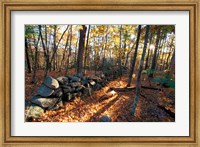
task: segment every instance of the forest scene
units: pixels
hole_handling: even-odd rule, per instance
[[[92,24],[80,25],[68,25],[40,24],[38,25],[25,25],[25,48],[25,60],[25,122],[175,122],[175,25],[105,25],[96,25]]]

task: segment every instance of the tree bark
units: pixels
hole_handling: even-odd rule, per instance
[[[77,67],[77,74],[82,74],[83,62],[84,47],[85,40],[86,32],[87,29],[85,25],[82,25],[83,28],[79,30],[80,35],[79,42],[79,48],[77,62],[78,62]]]
[[[26,37],[25,40],[25,50],[27,63],[28,69],[28,73],[31,73],[31,67],[29,58],[28,49],[28,41]]]
[[[63,70],[62,69],[63,63],[64,62],[65,56],[67,49],[69,38],[69,30],[68,33],[65,45],[64,52],[62,58],[60,67],[59,71]]]
[[[148,51],[146,59],[145,68],[145,70],[148,69],[149,65],[148,64],[149,60],[150,48],[152,42],[153,34],[154,33],[151,33],[150,38],[149,46],[148,47]]]
[[[37,43],[35,43],[35,61],[34,62],[36,63],[34,64],[34,71],[33,71],[32,82],[31,83],[35,83],[36,71],[37,70],[37,62],[38,62],[38,44],[41,36],[41,32],[40,31],[38,36],[38,40]],[[34,38],[36,38],[34,37]],[[34,40],[35,40],[35,39]]]
[[[161,32],[160,26],[157,31],[156,45],[155,48],[153,57],[152,62],[151,70],[155,70],[156,64],[156,60],[158,47],[160,38],[160,30]],[[151,78],[153,78],[153,73],[150,73],[149,76]]]
[[[135,50],[133,57],[132,64],[129,75],[128,83],[127,86],[129,87],[131,85],[133,72],[135,67],[135,65],[137,54],[139,43],[141,32],[141,25],[139,25],[138,28],[137,38]]]
[[[147,45],[148,41],[148,38],[150,26],[148,25],[146,26],[146,30],[145,37],[144,46],[141,59],[140,64],[140,66],[137,78],[136,94],[134,98],[133,106],[131,110],[131,113],[134,117],[135,113],[135,110],[137,106],[138,101],[140,93],[141,84],[140,80],[141,76],[141,73],[143,69],[144,60],[146,52]]]
[[[84,75],[86,75],[86,67],[87,63],[86,65],[88,54],[88,46],[90,34],[90,24],[88,28],[87,39],[85,52],[84,65]]]
[[[70,33],[70,42],[69,46],[68,55],[66,67],[66,76],[68,74],[69,64],[71,53],[71,49],[72,35],[72,26],[71,24]]]

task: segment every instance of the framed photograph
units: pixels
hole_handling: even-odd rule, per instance
[[[199,0],[171,1],[139,1],[135,0],[127,1],[118,0],[102,1],[59,1],[47,0],[37,1],[15,0],[11,2],[6,0],[1,2],[1,8],[2,24],[0,29],[2,46],[0,52],[1,58],[1,109],[0,113],[1,146],[44,146],[50,144],[54,146],[62,146],[66,145],[75,146],[106,146],[136,146],[140,145],[147,146],[155,145],[176,146],[199,146],[199,111],[198,107],[199,101],[199,78],[198,74],[199,68],[199,45],[198,41],[199,35]]]

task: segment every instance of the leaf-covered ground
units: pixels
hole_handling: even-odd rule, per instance
[[[34,121],[49,122],[99,122],[101,116],[109,116],[113,122],[170,122],[175,121],[174,117],[175,111],[175,91],[170,88],[162,88],[162,90],[148,89],[141,88],[141,93],[137,107],[135,117],[133,117],[130,113],[134,98],[135,94],[135,81],[133,80],[131,85],[132,89],[125,89],[127,82],[127,75],[122,76],[122,77],[110,82],[108,85],[98,91],[94,91],[92,95],[82,99],[78,97],[71,101],[65,103],[63,107],[58,110],[54,111],[47,111],[42,115],[41,119]],[[44,73],[42,71],[38,71],[36,79],[38,80],[35,85],[31,83],[31,74],[26,73],[26,86],[25,93],[26,99],[30,99],[36,93],[37,89],[43,81],[43,77]],[[63,76],[65,72],[50,72],[49,75],[54,77]],[[145,80],[145,75],[142,79],[141,84],[144,86],[149,86],[149,82]],[[114,96],[106,97],[106,94],[111,91],[115,94],[112,95]],[[159,88],[154,82],[151,86]],[[69,74],[73,74],[76,72],[72,69]],[[88,76],[94,74],[93,72],[88,72]]]

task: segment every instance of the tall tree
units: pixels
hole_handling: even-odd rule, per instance
[[[35,34],[34,36],[34,40],[35,54],[35,58],[34,56],[35,60],[34,63],[35,61],[34,65],[34,69],[32,78],[32,82],[30,83],[35,83],[36,72],[37,68],[38,58],[38,44],[40,40],[41,34],[41,32],[39,32],[38,39],[37,38],[37,42],[36,44]]]
[[[167,57],[165,64],[165,66],[166,64],[165,69],[168,69],[169,65],[169,59],[173,50],[173,44],[174,38],[171,39],[170,50]]]
[[[72,26],[71,24],[70,31],[70,42],[68,51],[68,55],[66,67],[66,76],[68,74],[69,64],[71,54],[71,50],[72,36]]]
[[[25,50],[27,63],[28,69],[28,73],[31,73],[31,67],[29,58],[28,49],[28,40],[25,36]]]
[[[127,86],[129,87],[130,86],[132,81],[132,77],[135,66],[137,55],[137,54],[139,43],[141,32],[141,25],[139,25],[138,28],[137,38],[136,42],[135,51],[133,56],[132,65],[130,70],[128,82]]]
[[[140,93],[141,83],[140,84],[141,73],[143,69],[144,60],[146,52],[147,45],[148,41],[148,38],[150,26],[148,25],[146,26],[146,30],[145,37],[144,46],[141,59],[140,64],[140,65],[137,78],[136,94],[134,98],[133,106],[131,112],[131,113],[134,117],[135,113],[135,110],[137,106],[138,101]]]
[[[145,67],[145,71],[149,66],[148,64],[149,60],[150,48],[152,42],[153,34],[154,33],[151,33],[150,38],[149,46],[148,47],[148,51],[146,59]]]
[[[85,52],[84,65],[84,76],[86,73],[86,69],[87,63],[86,65],[87,62],[88,52],[89,54],[88,49],[89,44],[88,46],[89,43],[90,31],[90,26],[89,24],[87,35],[87,39]]]
[[[159,46],[160,34],[161,30],[160,26],[157,26],[157,33],[156,44],[153,57],[152,61],[151,70],[155,70],[156,65],[156,61],[158,46]],[[153,73],[152,71],[149,75],[150,78],[153,78]]]
[[[41,39],[43,49],[44,53],[44,58],[46,62],[46,65],[44,77],[48,76],[47,75],[48,70],[49,66],[49,58],[47,54],[47,50],[49,49],[45,48],[48,46],[45,46],[45,45],[42,34],[41,25],[39,25],[39,32]],[[45,38],[46,40],[46,35]],[[46,29],[45,30],[46,32]]]
[[[84,25],[82,25],[82,27],[79,31],[80,35],[79,42],[79,47],[77,61],[77,72],[78,74],[82,74],[83,62],[84,47],[85,40],[87,27]]]
[[[67,37],[65,45],[64,52],[62,58],[60,68],[60,72],[62,70],[63,64],[65,57],[66,52],[67,50],[69,39],[69,30],[67,36]]]

